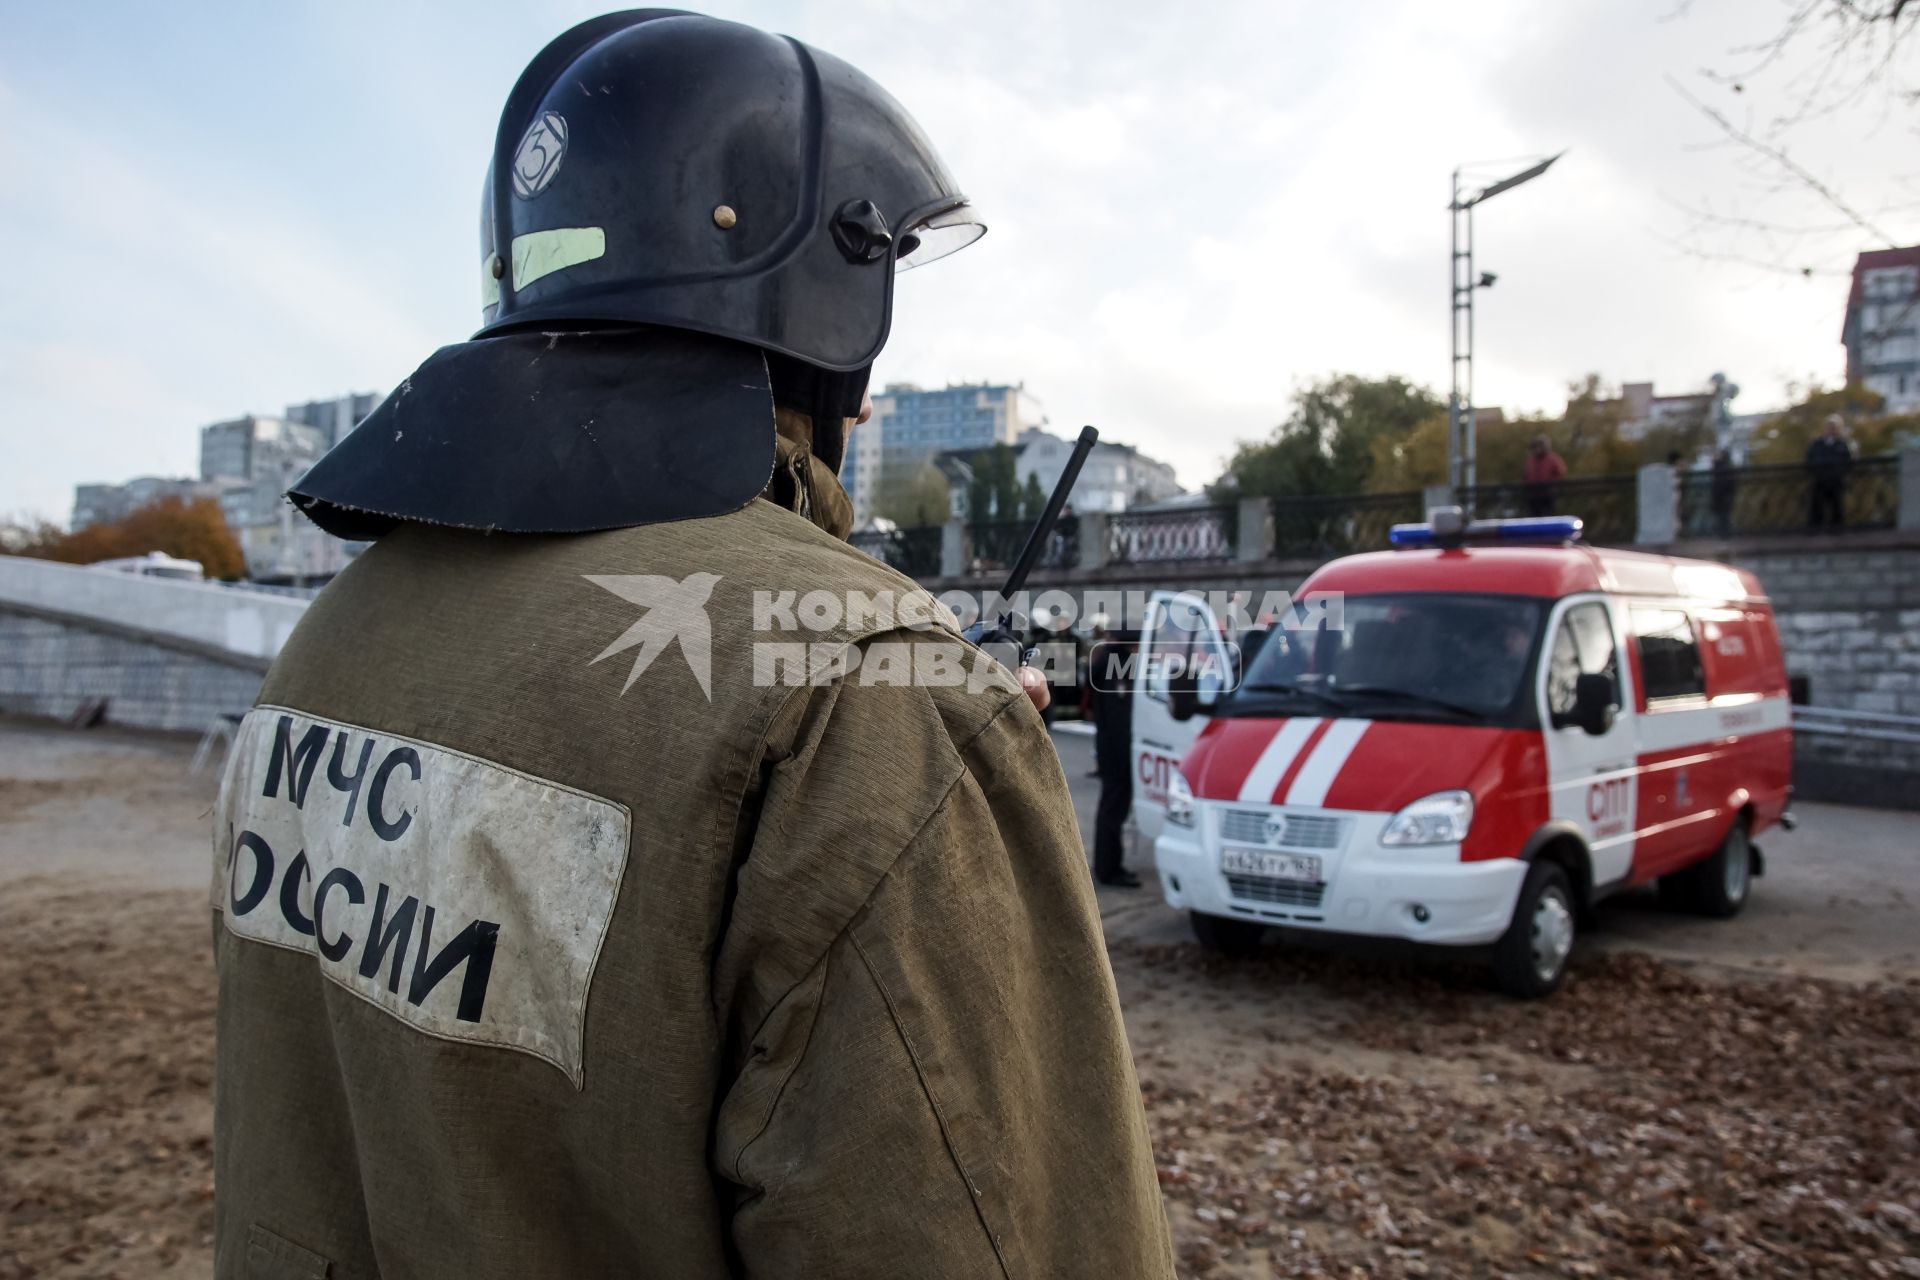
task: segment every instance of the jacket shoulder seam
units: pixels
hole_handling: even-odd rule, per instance
[[[1000,1240],[987,1220],[983,1203],[984,1194],[966,1167],[957,1146],[941,1103],[931,1088],[921,1061],[921,1054],[903,1023],[893,998],[856,934],[848,930],[847,938],[860,960],[883,1003],[912,1065],[916,1079],[934,1117],[950,1159],[969,1195],[977,1220],[992,1249],[1004,1280],[1014,1280]]]
[[[789,1084],[806,1058],[814,1032],[818,1025],[821,1006],[824,1002],[823,998],[814,1000],[809,1018],[806,1035],[775,1089],[759,1127],[737,1150],[732,1161],[732,1176],[736,1183],[743,1183],[742,1165],[748,1151],[770,1128]],[[831,945],[813,968],[826,969],[832,950]],[[823,974],[822,989],[824,993],[825,978]]]
[[[850,937],[853,927],[862,917],[906,854],[916,847],[934,821],[949,807],[954,790],[972,773],[963,762],[921,823],[894,853],[860,902],[804,973],[768,1004],[766,1013],[752,1031],[752,1038],[761,1035],[774,1014],[807,980],[842,937]],[[1025,694],[1012,696],[963,741],[954,742],[956,754],[961,756]],[[755,748],[754,759],[764,752],[766,735],[772,723],[771,717],[764,726]],[[733,821],[737,822],[745,785],[743,780],[740,794],[736,795],[732,811]],[[725,818],[716,816],[716,826]]]

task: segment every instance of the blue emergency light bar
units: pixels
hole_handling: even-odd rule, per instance
[[[1390,546],[1401,549],[1451,547],[1467,544],[1542,545],[1563,544],[1579,540],[1585,523],[1576,516],[1559,516],[1467,521],[1458,506],[1431,509],[1429,522],[1393,525],[1389,533]]]

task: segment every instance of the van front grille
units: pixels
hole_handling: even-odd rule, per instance
[[[1224,841],[1280,848],[1308,850],[1330,850],[1342,847],[1346,823],[1344,819],[1323,814],[1231,809],[1221,814],[1220,837]],[[1268,821],[1276,821],[1283,825],[1277,840],[1268,838],[1267,827]]]
[[[1255,877],[1229,874],[1226,878],[1232,895],[1242,900],[1282,905],[1318,908],[1321,904],[1325,888],[1325,883],[1311,883],[1278,881]]]

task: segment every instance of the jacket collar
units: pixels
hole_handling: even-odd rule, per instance
[[[796,513],[838,539],[845,540],[852,530],[853,512],[851,501],[834,471],[811,452],[811,423],[807,417],[783,408],[776,410],[775,467],[763,496],[777,505]]]

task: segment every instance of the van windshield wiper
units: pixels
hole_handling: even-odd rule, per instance
[[[1318,702],[1343,714],[1349,709],[1346,701],[1329,693],[1295,684],[1281,683],[1256,683],[1242,686],[1247,691],[1296,696]]]
[[[1474,719],[1486,719],[1491,713],[1487,710],[1396,687],[1364,685],[1341,685],[1341,692],[1350,695],[1417,703],[1457,715]]]

